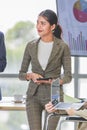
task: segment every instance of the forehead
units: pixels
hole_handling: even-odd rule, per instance
[[[42,22],[48,22],[49,23],[46,17],[42,16],[38,16],[38,17],[37,21]]]

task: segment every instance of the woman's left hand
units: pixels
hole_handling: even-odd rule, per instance
[[[35,83],[42,84],[40,83],[51,84],[53,80],[51,79],[47,80],[36,80]]]

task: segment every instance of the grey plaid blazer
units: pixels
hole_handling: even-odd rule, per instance
[[[36,40],[29,42],[26,47],[25,50],[22,63],[21,68],[19,72],[19,79],[24,80],[26,80],[25,76],[28,71],[28,69],[31,62],[31,66],[32,72],[37,73],[45,77],[51,77],[55,79],[58,78],[58,77],[63,79],[63,83],[67,83],[71,81],[72,77],[71,72],[71,60],[70,51],[68,46],[64,41],[59,39],[55,37],[54,38],[54,42],[52,51],[50,56],[48,62],[47,66],[45,70],[43,70],[38,60],[37,53],[38,55],[38,45],[40,38]],[[31,95],[33,95],[34,94],[38,86],[38,85],[33,82],[34,81],[30,81],[29,86],[27,93],[28,93],[28,90]],[[61,69],[62,65],[64,69],[64,73],[62,77],[61,76]]]

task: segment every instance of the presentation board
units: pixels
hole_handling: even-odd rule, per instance
[[[87,56],[87,0],[56,0],[57,8],[57,12],[59,24],[61,25],[63,32],[62,37],[69,46],[71,53],[72,56]]]

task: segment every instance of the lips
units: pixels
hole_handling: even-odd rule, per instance
[[[39,33],[43,32],[41,31],[43,30],[38,30]]]

